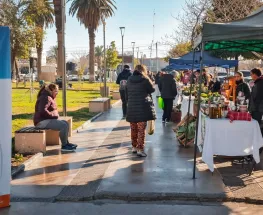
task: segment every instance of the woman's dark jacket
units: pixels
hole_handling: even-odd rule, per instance
[[[249,99],[250,99],[251,94],[250,89],[247,83],[246,83],[242,80],[235,83],[237,84],[236,91],[236,96],[238,96],[239,92],[242,92],[244,95],[246,100]]]
[[[40,93],[40,94],[38,98],[37,99],[35,106],[35,113],[33,119],[35,127],[39,122],[49,119],[58,119],[59,115],[58,114],[57,105],[55,99],[51,96],[51,92],[50,92],[45,89]]]
[[[151,81],[145,77],[140,73],[138,71],[134,71],[133,75],[129,77],[127,84],[126,94],[128,102],[128,106],[126,120],[129,122],[146,122],[150,120],[155,120],[156,118],[156,114],[151,95],[155,90],[153,85],[149,82]]]
[[[255,79],[254,86],[252,88],[251,96],[250,100],[249,109],[250,112],[258,112],[263,113],[263,78],[261,75],[261,77],[256,80]]]
[[[161,97],[164,99],[174,99],[177,95],[177,91],[176,82],[174,78],[171,74],[166,74],[162,76],[159,82],[159,89],[161,93]]]

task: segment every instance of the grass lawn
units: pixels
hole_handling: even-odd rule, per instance
[[[99,91],[102,84],[98,83],[86,83],[81,84],[77,82],[72,82],[74,89],[67,90],[67,108],[68,116],[73,116],[73,129],[75,129],[96,114],[89,113],[88,105],[90,100],[95,98],[100,97]],[[36,100],[37,92],[33,96],[33,102],[30,102],[30,94],[26,93],[30,87],[28,82],[26,89],[22,83],[16,89],[16,84],[13,84],[12,95],[12,133],[21,128],[33,124],[32,119],[34,112],[34,108]],[[57,102],[60,113],[62,110],[62,93],[61,90],[57,98]],[[110,89],[111,91],[119,89],[116,84],[109,83]],[[34,83],[34,87],[38,93],[39,88],[38,83]]]

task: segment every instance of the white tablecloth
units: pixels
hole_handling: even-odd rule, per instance
[[[257,163],[261,162],[260,161],[259,149],[263,146],[263,140],[258,122],[254,120],[250,121],[234,121],[230,123],[229,119],[211,119],[205,116],[205,132],[203,150],[202,155],[202,159],[209,167],[210,171],[214,171],[213,155],[234,156],[243,156],[252,155]],[[198,142],[200,140],[201,129],[199,125],[199,135]]]
[[[183,98],[181,109],[182,113],[182,119],[187,115],[188,109],[189,97],[187,96],[182,96]],[[194,99],[195,99],[192,95],[191,100],[190,107],[190,111],[189,113],[193,115],[193,109]]]

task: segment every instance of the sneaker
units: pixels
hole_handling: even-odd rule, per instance
[[[137,152],[137,156],[142,157],[147,157],[147,154],[142,150],[138,150]]]
[[[71,146],[73,148],[77,148],[79,146],[76,144],[68,143],[67,145]]]
[[[62,146],[61,151],[66,152],[72,152],[76,149],[71,146],[67,144],[68,145]]]
[[[137,153],[137,148],[136,147],[132,147],[132,153],[135,153],[133,154]]]

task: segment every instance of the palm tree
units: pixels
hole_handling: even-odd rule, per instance
[[[88,29],[89,37],[89,45],[90,49],[89,54],[89,64],[90,78],[90,82],[94,82],[94,61],[95,53],[94,55],[95,47],[95,32],[100,24],[102,23],[103,19],[110,17],[114,14],[114,9],[116,9],[115,2],[114,0],[72,0],[72,3],[69,10],[69,14],[73,16],[76,15],[77,18],[80,22],[82,24]]]
[[[35,27],[35,36],[37,53],[38,59],[37,64],[38,76],[38,78],[41,72],[42,59],[43,43],[45,27],[46,28],[53,26],[54,22],[54,12],[53,3],[49,0],[30,0],[27,8],[25,12],[25,14]]]
[[[95,52],[96,62],[98,63],[98,67],[100,71],[101,69],[102,60],[104,52],[104,47],[102,46],[96,46],[95,48]]]

